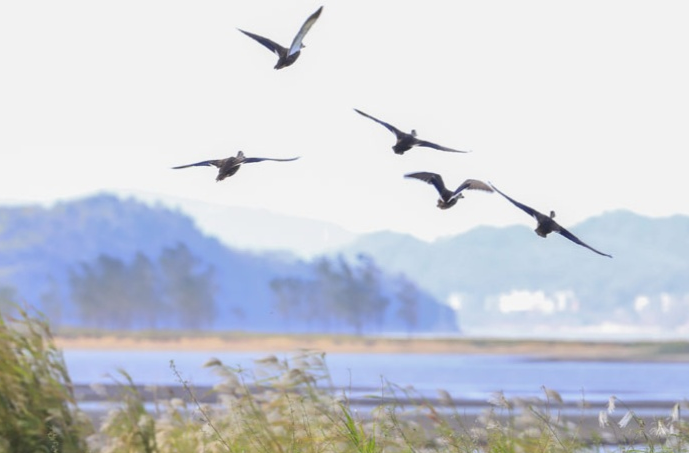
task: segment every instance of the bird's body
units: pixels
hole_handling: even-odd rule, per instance
[[[404,175],[404,177],[418,179],[434,186],[440,196],[437,202],[437,207],[444,210],[450,208],[455,205],[460,198],[464,198],[463,190],[480,190],[489,192],[493,192],[492,188],[484,182],[473,179],[467,179],[453,191],[449,190],[445,185],[441,176],[438,174],[430,172],[417,172]]]
[[[214,166],[218,168],[218,174],[215,181],[221,181],[235,174],[239,169],[242,164],[265,161],[292,161],[298,159],[298,157],[285,159],[271,158],[247,158],[242,151],[239,151],[236,156],[232,156],[224,159],[209,160],[180,166],[173,167],[173,169],[179,169],[197,166]]]
[[[549,234],[553,232],[560,234],[571,241],[592,251],[600,255],[612,258],[611,255],[601,252],[586,244],[573,234],[559,224],[554,220],[555,212],[551,210],[549,216],[543,214],[538,211],[511,198],[492,185],[491,186],[492,188],[517,207],[531,216],[537,221],[537,228],[534,230],[538,236],[545,238]]]
[[[466,153],[470,151],[462,151],[446,147],[430,142],[416,138],[417,136],[415,129],[409,133],[403,132],[390,124],[380,120],[364,112],[357,109],[354,109],[357,113],[374,121],[382,125],[390,131],[396,136],[396,143],[392,147],[394,152],[401,155],[405,152],[416,146],[427,147],[442,151],[462,153]]]
[[[294,38],[289,48],[286,48],[265,37],[239,29],[243,33],[260,43],[278,56],[278,60],[274,68],[277,70],[291,65],[296,61],[300,54],[301,49],[305,47],[302,41],[307,33],[319,17],[323,7],[321,6],[318,10],[311,15],[304,23]]]

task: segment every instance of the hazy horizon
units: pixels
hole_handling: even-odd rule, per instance
[[[227,213],[241,212],[252,213],[249,220],[253,221],[260,218],[277,218],[292,221],[299,225],[332,227],[354,237],[383,232],[408,235],[418,240],[429,243],[463,234],[479,227],[494,227],[499,228],[519,225],[531,228],[535,227],[535,222],[531,221],[526,216],[526,222],[516,222],[502,225],[490,224],[473,224],[467,228],[452,232],[430,236],[421,235],[416,232],[393,228],[370,229],[362,230],[351,229],[334,222],[314,217],[292,215],[263,207],[233,206],[175,196],[131,191],[106,191],[102,190],[75,196],[43,201],[31,201],[0,198],[0,207],[17,207],[38,206],[49,208],[61,203],[77,202],[81,200],[96,196],[107,195],[115,196],[123,200],[132,199],[150,206],[159,205],[174,211],[178,210],[193,219],[198,227],[205,233],[221,239],[225,236],[221,230],[223,223],[227,218]],[[654,219],[668,218],[678,215],[682,216],[686,214],[652,215],[647,215],[627,209],[621,208],[601,212],[582,219],[567,227],[574,227],[591,219],[615,212],[629,212],[633,214]],[[267,250],[271,249],[267,246],[261,248]]]

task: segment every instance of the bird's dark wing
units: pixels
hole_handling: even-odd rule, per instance
[[[302,41],[310,29],[319,17],[324,6],[321,6],[318,10],[311,15],[304,23],[294,38],[288,52],[288,55],[292,55],[300,50],[302,46]]]
[[[399,137],[407,135],[410,135],[403,132],[391,125],[374,117],[363,112],[357,109],[353,109],[361,115],[366,117],[382,125],[397,136],[398,137]]]
[[[246,158],[240,163],[251,163],[265,161],[280,161],[284,162],[289,161],[293,161],[298,159],[301,157],[288,158],[284,159],[274,158],[269,158],[253,157],[251,158]]]
[[[494,185],[490,184],[492,188],[508,200],[513,204],[537,220],[540,218],[538,217],[544,215],[534,209],[515,200],[505,194],[498,189]]]
[[[600,255],[606,256],[612,258],[612,256],[608,254],[599,251],[593,248],[585,243],[579,239],[573,234],[563,227],[560,226],[556,231],[557,232],[566,238],[577,244],[578,244]]]
[[[423,140],[417,140],[416,143],[417,146],[429,147],[438,150],[450,152],[463,153],[468,153],[472,151],[468,151],[458,150],[446,147],[430,142]]]
[[[272,52],[279,56],[286,53],[288,49],[286,49],[280,45],[269,39],[256,34],[252,33],[239,29],[239,31],[252,38],[267,48]]]
[[[442,196],[443,192],[447,191],[442,178],[439,174],[434,173],[430,172],[417,172],[415,173],[406,174],[405,177],[418,179],[434,186],[440,195]]]
[[[480,190],[490,192],[494,191],[489,185],[481,181],[472,179],[467,179],[454,191],[453,195],[457,195],[464,190]]]
[[[196,166],[210,166],[221,167],[227,159],[221,159],[217,160],[209,160],[180,166],[172,167],[172,169],[181,169]]]

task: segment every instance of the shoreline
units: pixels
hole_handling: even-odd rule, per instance
[[[390,338],[369,336],[285,334],[242,334],[192,335],[185,333],[164,332],[158,335],[133,333],[103,334],[71,334],[54,336],[55,343],[60,349],[83,350],[209,351],[272,353],[294,352],[305,349],[328,353],[407,354],[523,355],[538,360],[591,360],[689,362],[689,342],[615,342],[532,340],[513,340],[466,338]]]
[[[645,420],[665,419],[672,413],[676,400],[648,400],[640,399],[625,401],[626,409],[610,415],[609,427],[601,428],[599,413],[607,408],[607,401],[588,400],[585,406],[579,400],[550,403],[546,400],[530,399],[511,399],[516,405],[508,411],[483,398],[455,398],[392,396],[378,397],[380,389],[372,389],[371,395],[350,396],[346,399],[348,406],[364,419],[371,419],[372,412],[380,406],[396,410],[396,417],[417,423],[432,433],[441,418],[460,431],[470,427],[481,426],[487,414],[492,413],[493,418],[504,424],[510,423],[510,419],[535,410],[542,414],[555,413],[557,423],[563,426],[575,423],[578,435],[584,442],[617,445],[622,442],[609,437],[614,433],[611,427],[617,427],[617,422],[627,410],[634,410],[638,417]],[[185,386],[177,385],[148,386],[140,385],[134,386],[145,404],[157,404],[161,402],[177,400],[192,405],[192,397],[197,403],[207,405],[222,405],[222,399],[208,386],[193,386],[193,398]],[[122,388],[113,384],[99,386],[97,392],[91,385],[75,384],[74,391],[78,403],[96,426],[100,426],[113,408],[118,406]],[[638,430],[633,427],[620,430],[636,436],[640,435]],[[655,425],[650,423],[644,429],[647,436]],[[599,437],[601,433],[607,433],[608,439]],[[330,393],[338,392],[338,388],[331,388]],[[404,412],[405,407],[412,410]],[[434,409],[424,411],[430,407]]]

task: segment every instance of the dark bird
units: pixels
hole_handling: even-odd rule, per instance
[[[492,188],[484,182],[478,180],[470,179],[465,180],[456,190],[452,191],[446,188],[442,178],[439,174],[428,172],[417,172],[404,175],[405,177],[418,179],[434,186],[441,197],[437,201],[437,207],[441,209],[447,209],[455,205],[460,198],[464,198],[462,193],[465,189],[472,190],[480,190],[489,192],[493,192]]]
[[[612,258],[611,255],[601,252],[593,248],[582,241],[573,234],[559,224],[554,220],[555,212],[551,210],[549,217],[543,214],[530,207],[519,202],[509,197],[491,184],[491,187],[513,204],[537,220],[537,227],[534,231],[540,236],[544,238],[549,234],[553,232],[556,232],[575,243],[584,247],[598,254]]]
[[[417,134],[415,130],[412,130],[411,133],[406,133],[387,123],[380,120],[357,109],[353,109],[358,113],[384,126],[396,136],[396,143],[392,148],[395,153],[400,155],[409,150],[415,146],[429,147],[438,150],[450,152],[466,153],[470,151],[463,151],[445,147],[437,144],[416,138]]]
[[[318,10],[311,15],[304,23],[294,38],[289,48],[285,48],[271,40],[262,36],[239,29],[239,31],[252,38],[267,48],[279,57],[274,69],[280,69],[291,65],[296,61],[300,54],[301,49],[306,46],[302,42],[305,36],[321,14],[323,7],[321,6]]]
[[[256,157],[252,158],[247,158],[242,151],[239,151],[236,156],[229,157],[224,159],[210,160],[174,167],[171,168],[175,169],[179,169],[197,166],[214,166],[219,169],[216,181],[220,181],[235,174],[239,169],[242,164],[266,161],[279,161],[283,162],[288,161],[293,161],[299,159],[298,157],[284,159],[270,158],[260,158]]]

